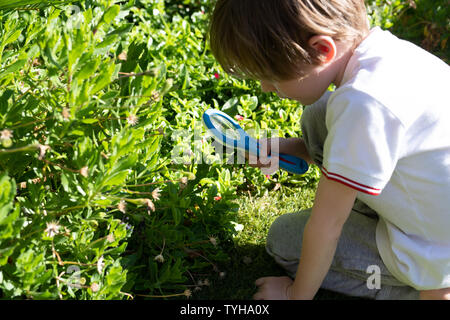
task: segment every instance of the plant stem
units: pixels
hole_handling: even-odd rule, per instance
[[[29,151],[33,151],[38,150],[38,145],[36,144],[32,144],[34,145],[28,145],[23,147],[12,149],[0,149],[0,154],[5,153],[5,154],[10,153],[20,152]]]

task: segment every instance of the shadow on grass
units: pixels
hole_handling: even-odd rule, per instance
[[[210,287],[204,287],[201,291],[194,293],[192,300],[251,300],[256,291],[255,280],[261,277],[270,276],[282,276],[286,275],[283,269],[267,254],[264,245],[247,244],[243,246],[236,246],[228,252],[230,259],[227,263],[222,264],[221,268],[226,274],[223,278],[212,279]],[[327,290],[321,289],[316,295],[315,300],[341,300],[358,299],[353,297],[347,296]]]

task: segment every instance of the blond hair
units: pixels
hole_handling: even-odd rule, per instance
[[[262,80],[289,80],[301,76],[302,72],[298,67],[300,63],[318,64],[320,60],[320,54],[308,45],[308,39],[315,35],[326,35],[331,37],[336,41],[350,41],[357,44],[369,30],[365,5],[363,0],[218,0],[214,9],[210,23],[210,46],[213,54],[226,72],[236,75]]]

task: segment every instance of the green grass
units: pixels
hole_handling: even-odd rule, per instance
[[[271,257],[266,253],[265,246],[266,235],[273,221],[279,216],[286,213],[295,212],[312,207],[315,193],[315,187],[299,189],[294,192],[286,188],[281,187],[278,191],[272,191],[260,197],[244,196],[237,201],[240,207],[237,222],[244,227],[237,235],[227,250],[230,258],[228,262],[219,268],[226,273],[222,279],[218,276],[214,279],[209,279],[211,284],[208,288],[203,286],[201,291],[195,292],[192,298],[206,300],[246,300],[251,299],[256,290],[254,283],[257,278],[268,276],[282,276],[286,275],[283,269],[277,265]],[[350,299],[350,297],[321,289],[316,296],[316,299]]]

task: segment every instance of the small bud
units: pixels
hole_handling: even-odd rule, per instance
[[[222,197],[220,196],[215,196],[214,199],[216,201],[218,201],[222,199]]]
[[[155,256],[154,260],[160,263],[164,263],[164,258],[162,254],[158,254],[160,255]]]
[[[3,147],[7,148],[11,147],[12,143],[12,139],[13,135],[12,136],[12,131],[8,129],[3,129],[5,130],[0,131],[0,141],[3,146]]]
[[[126,61],[127,59],[127,54],[125,51],[123,52],[118,55],[118,59],[122,61]]]
[[[103,269],[105,265],[103,261],[104,259],[102,255],[97,262],[97,270],[99,274],[101,274]]]
[[[209,240],[213,246],[217,246],[217,239],[215,237],[211,236],[210,235]]]
[[[134,124],[135,126],[138,122],[138,117],[135,115],[132,114],[128,116],[127,119],[127,123],[133,126]]]
[[[62,113],[63,119],[65,120],[69,120],[70,118],[70,112],[68,108],[64,107]]]
[[[8,129],[3,129],[5,130],[0,131],[0,140],[9,139],[11,139],[13,136],[12,131]]]
[[[123,200],[121,200],[118,205],[118,210],[122,212],[122,213],[126,213],[126,202]]]
[[[80,174],[85,177],[88,177],[88,167],[86,166],[82,167],[80,170]]]
[[[156,91],[155,91],[153,92],[152,92],[151,96],[152,100],[154,100],[156,102],[160,100],[160,93]]]
[[[150,211],[151,210],[153,212],[155,212],[156,208],[155,210],[155,206],[153,202],[149,199],[144,199],[144,201]]]
[[[94,282],[94,283],[91,284],[90,289],[93,291],[91,292],[95,292],[99,291],[100,287],[99,284]]]
[[[60,226],[57,222],[53,221],[46,224],[47,228],[45,229],[45,233],[46,231],[48,237],[53,237],[60,232],[59,231]]]
[[[106,238],[109,243],[113,243],[115,240],[114,235],[112,234],[108,234],[108,236]]]
[[[189,298],[193,295],[192,294],[191,290],[187,289],[184,291],[184,295],[188,298]]]
[[[187,185],[188,181],[188,178],[186,177],[181,177],[179,181],[180,189],[184,189]]]
[[[154,189],[152,192],[152,196],[154,200],[159,200],[160,198],[160,191],[162,191],[158,188]]]
[[[42,159],[44,158],[47,151],[47,150],[51,149],[51,147],[47,145],[43,145],[40,144],[38,145],[39,153],[38,159],[40,160],[44,160]]]

